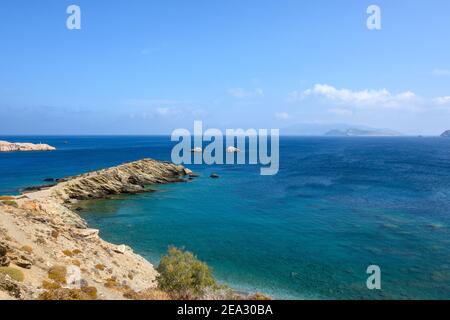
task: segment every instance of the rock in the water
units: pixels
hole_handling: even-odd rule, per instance
[[[190,152],[195,153],[202,153],[202,151],[203,153],[202,148],[198,147],[196,147],[190,150],[192,151]]]
[[[237,153],[241,152],[241,150],[235,147],[231,146],[229,146],[226,150],[227,153]]]
[[[0,141],[0,152],[5,152],[26,151],[50,151],[55,150],[57,149],[47,144],[43,144],[21,143],[12,143],[5,141]]]
[[[210,175],[210,178],[216,179],[219,178],[219,175],[215,173],[214,173]]]
[[[441,137],[450,137],[450,130],[449,130],[445,131],[445,132],[441,134]]]
[[[53,178],[47,178],[42,181],[46,182],[53,182],[56,180]]]
[[[24,193],[27,193],[39,191],[43,190],[48,189],[54,186],[53,184],[45,184],[47,185],[43,185],[27,187],[21,190],[23,194]]]

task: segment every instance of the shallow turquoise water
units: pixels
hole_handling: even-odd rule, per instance
[[[216,277],[240,290],[267,292],[279,298],[349,298],[353,299],[380,298],[450,299],[450,139],[426,138],[282,138],[281,143],[281,169],[278,175],[271,177],[260,176],[258,167],[250,166],[192,167],[202,175],[193,182],[160,186],[157,193],[122,197],[85,204],[86,210],[83,214],[91,226],[100,228],[102,237],[116,243],[126,243],[156,264],[169,245],[184,247],[212,266]],[[171,146],[168,137],[34,137],[61,148],[55,153],[0,154],[0,164],[3,173],[0,179],[0,193],[16,193],[18,188],[32,184],[40,184],[44,178],[65,176],[146,157],[169,160]],[[366,287],[366,267],[372,264],[380,265],[382,273],[382,291],[369,291]],[[218,172],[220,179],[208,179],[210,172]]]

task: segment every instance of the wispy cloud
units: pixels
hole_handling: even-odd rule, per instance
[[[446,105],[450,106],[450,96],[442,96],[444,97],[439,97],[435,99],[435,102],[438,104],[436,105],[443,106],[448,106]]]
[[[164,99],[130,99],[125,101],[125,105],[133,112],[129,115],[132,117],[137,117],[141,114],[143,118],[168,118],[198,117],[202,117],[207,114],[201,107],[195,106],[195,104],[187,101]]]
[[[434,69],[432,73],[434,74],[432,75],[439,76],[450,76],[450,69]]]
[[[125,105],[129,106],[130,107],[141,107],[139,108],[145,107],[170,106],[188,104],[188,103],[189,102],[185,101],[166,99],[129,99],[125,101]]]
[[[419,98],[416,94],[410,91],[401,92],[397,94],[393,94],[386,89],[377,90],[367,89],[359,91],[356,91],[348,89],[338,89],[330,85],[324,84],[317,84],[312,88],[306,90],[299,94],[300,93],[295,92],[290,95],[290,100],[302,100],[310,97],[317,98],[321,98],[335,103],[339,105],[347,105],[357,107],[372,107],[395,108],[399,108],[412,107],[418,102]]]
[[[351,116],[353,115],[353,111],[348,109],[340,108],[332,108],[327,111],[330,113],[339,116]]]
[[[262,89],[258,88],[257,88],[253,90],[248,90],[241,88],[232,88],[228,90],[228,92],[232,97],[240,99],[247,98],[257,97],[261,97],[264,96],[264,92]]]
[[[281,113],[276,113],[275,116],[277,120],[281,120],[283,121],[290,120],[292,117],[289,113],[285,112],[279,112]]]

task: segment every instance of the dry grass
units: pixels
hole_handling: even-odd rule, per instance
[[[32,254],[33,252],[33,251],[32,247],[28,245],[25,245],[21,247],[21,250],[27,252],[25,253]]]
[[[41,285],[43,289],[50,290],[56,290],[60,288],[61,288],[61,286],[60,284],[56,282],[52,282],[45,280],[44,280]]]
[[[67,249],[62,251],[65,256],[69,257],[73,257],[74,255],[72,251]]]
[[[66,284],[67,268],[64,266],[53,266],[48,272],[48,278],[55,281],[56,282],[62,284]]]
[[[104,271],[106,267],[104,266],[106,265],[101,264],[97,264],[95,267],[95,269],[102,271]]]
[[[117,281],[115,277],[110,277],[112,278],[108,278],[105,283],[104,286],[108,288],[116,288],[118,285]]]
[[[166,293],[160,290],[152,288],[148,289],[147,289],[140,292],[136,292],[132,290],[125,292],[123,296],[128,299],[137,300],[171,300],[169,295]]]
[[[0,196],[0,201],[6,201],[15,200],[15,197],[9,196]]]
[[[75,259],[71,261],[73,265],[74,265],[78,267],[82,266],[81,265],[81,262],[78,260]]]
[[[39,296],[39,300],[64,300],[68,301],[69,300],[97,300],[97,289],[94,287],[83,287],[85,288],[77,289],[59,288],[47,290]]]
[[[9,276],[14,280],[18,281],[19,282],[23,282],[25,277],[23,272],[20,270],[14,268],[8,267],[0,267],[0,273],[5,274]]]

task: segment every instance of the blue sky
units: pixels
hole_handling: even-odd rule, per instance
[[[437,134],[450,127],[450,2],[446,0],[416,1],[346,0],[292,1],[245,0],[142,1],[109,0],[48,0],[44,1],[4,0],[0,3],[0,134],[155,134],[168,133],[179,127],[191,128],[194,120],[203,120],[205,126],[224,128],[283,128],[302,123],[315,124],[343,123],[393,129],[410,134]],[[370,4],[380,5],[382,15],[382,29],[377,32],[366,28],[367,8]],[[66,7],[72,4],[80,5],[82,30],[66,29]]]

